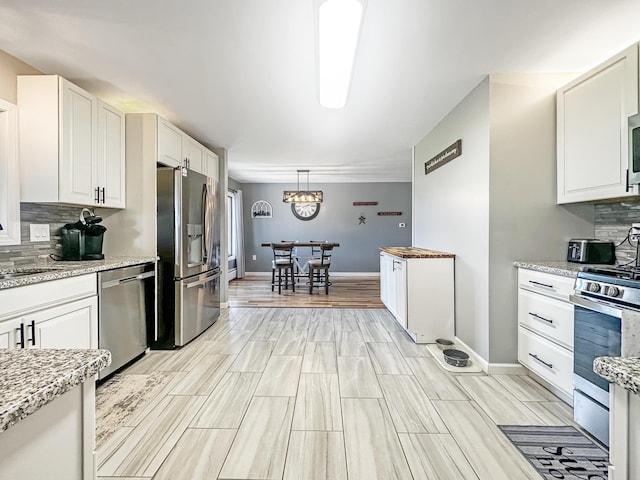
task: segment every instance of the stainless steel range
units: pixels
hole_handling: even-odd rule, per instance
[[[577,276],[571,301],[575,305],[574,314],[574,420],[604,444],[609,446],[609,383],[593,372],[593,360],[600,356],[621,356],[621,322],[626,310],[640,312],[640,270],[633,267],[606,267],[594,266],[584,268]]]

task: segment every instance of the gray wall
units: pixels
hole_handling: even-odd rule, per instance
[[[246,272],[270,272],[272,256],[270,248],[260,247],[260,243],[284,240],[326,240],[339,242],[341,246],[333,251],[332,272],[379,272],[379,246],[409,246],[411,242],[411,183],[332,183],[332,184],[311,184],[311,190],[324,190],[324,199],[319,214],[314,220],[302,221],[293,216],[290,205],[282,202],[283,191],[296,188],[290,184],[242,184],[244,203]],[[273,218],[250,218],[251,205],[258,200],[266,200],[273,206]],[[378,201],[378,206],[352,206],[353,201]],[[401,211],[402,216],[378,216],[377,211]],[[362,215],[366,217],[365,224],[359,224],[358,218]],[[397,225],[402,222],[407,225],[404,229]],[[299,254],[305,255],[302,248]],[[251,259],[256,254],[256,260]]]
[[[414,207],[415,245],[455,253],[456,335],[490,364],[517,363],[517,294],[516,271],[512,263],[517,260],[566,260],[566,242],[570,237],[593,236],[594,205],[558,206],[555,202],[555,89],[560,85],[545,81],[547,76],[525,75],[494,75],[484,80],[429,133],[415,146],[414,171]],[[423,163],[458,139],[462,139],[462,155],[425,177]]]

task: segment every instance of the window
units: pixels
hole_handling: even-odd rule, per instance
[[[235,196],[233,191],[228,191],[227,195],[228,229],[227,250],[228,260],[235,260],[237,248],[236,235],[236,226],[237,224],[236,213]]]

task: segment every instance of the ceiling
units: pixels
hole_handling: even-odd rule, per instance
[[[241,182],[296,182],[296,169],[311,169],[311,184],[325,182],[360,182],[411,181],[411,148],[488,73],[584,71],[639,39],[640,1],[627,0],[367,0],[348,104],[341,110],[320,108],[317,99],[313,0],[2,0],[0,7],[0,49],[47,73],[58,73],[125,111],[156,111],[206,145],[228,148],[229,176]]]

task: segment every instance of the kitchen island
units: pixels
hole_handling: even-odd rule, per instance
[[[593,368],[596,373],[610,382],[610,462],[608,480],[623,480],[640,478],[640,459],[637,454],[640,449],[640,357],[597,357],[594,362]]]
[[[434,343],[437,338],[454,339],[454,254],[416,247],[380,247],[381,300],[402,327],[413,339],[416,343]]]
[[[111,356],[107,350],[1,349],[0,355],[0,449],[2,456],[0,463],[0,478],[30,480],[50,478],[70,480],[95,479],[95,472],[93,455],[95,446],[95,375],[103,368],[110,364]]]

